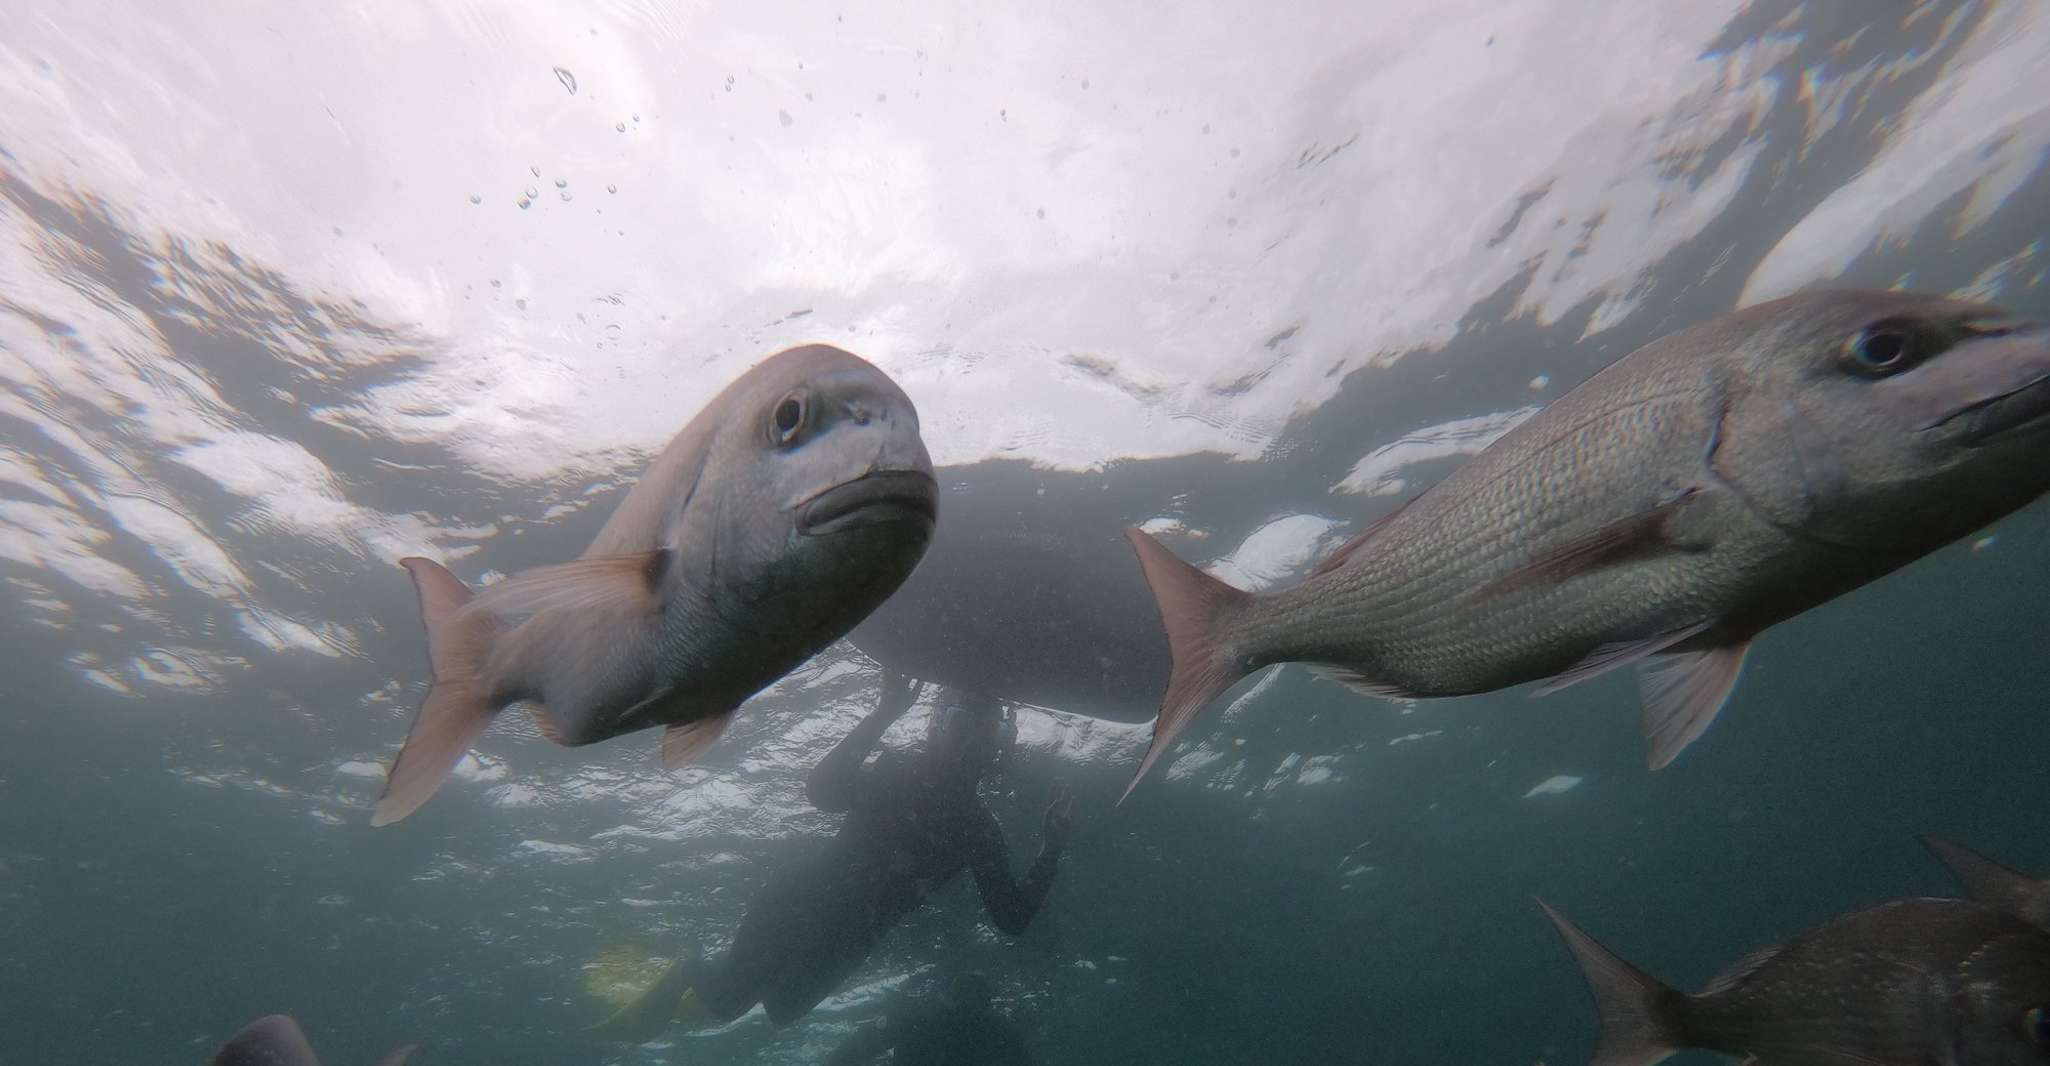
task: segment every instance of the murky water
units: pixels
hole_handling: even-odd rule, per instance
[[[404,1037],[424,1043],[416,1062],[810,1062],[941,966],[980,968],[1042,1063],[1577,1063],[1592,1049],[1596,1020],[1573,963],[1529,900],[1541,894],[1649,971],[1691,988],[1743,952],[1861,904],[1953,888],[1912,837],[1942,831],[2023,869],[2050,871],[2040,831],[2045,511],[2040,505],[1771,633],[1717,726],[1672,769],[1645,772],[1633,685],[1611,678],[1535,702],[1519,692],[1416,705],[1364,700],[1289,666],[1250,683],[1121,808],[1167,661],[1123,526],[1193,530],[1213,571],[1244,588],[1281,582],[1609,361],[1679,326],[1819,282],[1959,293],[2050,317],[2050,8],[2009,3],[1056,4],[1027,7],[453,3],[253,9],[198,3],[63,5],[11,0],[0,45],[0,532],[8,706],[0,726],[0,1060],[195,1063],[249,1017],[296,1013],[329,1063],[367,1062]],[[374,831],[366,817],[428,680],[412,593],[395,558],[429,554],[473,580],[575,555],[657,448],[724,383],[772,350],[813,339],[849,347],[885,368],[914,398],[947,495],[928,563],[868,624],[752,704],[701,765],[664,774],[650,734],[565,750],[508,714],[420,815]],[[801,778],[874,703],[873,657],[938,681],[982,680],[1026,701],[1016,745],[985,793],[1023,866],[1056,782],[1076,790],[1078,830],[1042,915],[1016,939],[990,929],[964,878],[894,929],[855,977],[795,1027],[761,1016],[639,1048],[593,1040],[592,964],[629,971],[685,942],[721,947],[769,875],[834,831]],[[923,710],[885,741],[916,746]]]

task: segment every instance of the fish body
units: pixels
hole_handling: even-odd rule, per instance
[[[276,1014],[260,1018],[246,1026],[221,1047],[209,1061],[210,1066],[320,1066],[319,1061],[298,1023],[288,1015]],[[378,1060],[375,1066],[404,1066],[415,1049],[414,1045],[407,1045],[393,1050]]]
[[[1765,628],[1879,577],[2030,502],[2050,486],[2050,331],[1985,305],[1906,293],[1854,291],[1807,293],[1742,310],[1656,340],[1612,363],[1404,506],[1352,538],[1297,585],[1258,595],[1231,588],[1182,561],[1141,530],[1128,530],[1166,627],[1175,665],[1141,776],[1194,713],[1246,674],[1270,664],[1300,660],[1374,695],[1421,698],[1466,695],[1542,680],[1548,692],[1632,662],[1645,663],[1645,726],[1653,768],[1665,765],[1706,728],[1733,689],[1751,640]]]
[[[1764,1066],[2010,1066],[2050,1063],[2050,934],[2004,909],[1970,901],[1907,898],[1844,916],[1746,957],[1712,980],[1702,993],[1687,996],[1661,983],[1608,950],[1546,904],[1541,906],[1581,965],[1603,1021],[1593,1066],[1650,1066],[1685,1048],[1700,1048],[1748,1058]]]
[[[1969,898],[1989,904],[2005,907],[2038,927],[2050,929],[2050,881],[2041,880],[1993,861],[1962,846],[1930,835],[1923,835],[1919,839],[1952,873],[1966,889]]]
[[[831,643],[890,595],[918,563],[934,530],[937,498],[932,468],[909,397],[874,365],[836,347],[814,345],[782,351],[750,369],[707,404],[650,465],[578,560],[520,572],[474,593],[439,564],[421,558],[402,560],[418,588],[435,684],[390,775],[372,824],[396,822],[424,802],[499,710],[526,703],[543,733],[563,745],[585,745],[652,726],[664,726],[663,762],[678,766],[711,744],[741,703]]]

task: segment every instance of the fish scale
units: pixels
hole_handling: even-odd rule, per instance
[[[1128,529],[1166,630],[1174,667],[1136,784],[1197,712],[1250,672],[1275,663],[1309,662],[1374,695],[1454,697],[1544,680],[1548,692],[1633,662],[1646,666],[1644,721],[1650,765],[1663,766],[1703,732],[1730,696],[1752,639],[1768,627],[1883,575],[2033,500],[2050,486],[2050,333],[1982,304],[1898,291],[1807,292],[1729,314],[1658,339],[1616,360],[1339,550],[1296,585],[1255,595],[1235,589],[1187,564],[1142,530]]]

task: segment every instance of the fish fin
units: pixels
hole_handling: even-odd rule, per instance
[[[522,571],[478,591],[468,610],[501,615],[527,615],[559,610],[571,614],[612,613],[644,615],[660,611],[659,587],[672,555],[667,548],[634,554],[597,556]]]
[[[387,784],[371,820],[373,826],[387,825],[406,817],[429,799],[459,760],[484,732],[495,712],[481,669],[498,631],[493,617],[464,609],[473,601],[469,589],[443,566],[421,557],[400,560],[414,580],[427,633],[433,679],[427,697],[388,775]]]
[[[1657,634],[1640,640],[1612,642],[1600,645],[1577,663],[1554,676],[1531,693],[1533,697],[1544,696],[1663,651],[1707,630],[1713,623],[1705,622]]]
[[[1251,598],[1249,593],[1230,586],[1179,558],[1153,537],[1132,526],[1125,533],[1138,554],[1144,576],[1154,596],[1170,646],[1173,667],[1149,747],[1133,780],[1119,799],[1123,802],[1197,712],[1247,674],[1242,661],[1233,655],[1220,625],[1221,617]]]
[[[1416,497],[1404,501],[1394,509],[1375,519],[1316,564],[1305,576],[1305,580],[1336,570],[1350,557],[1413,502]]]
[[[1727,701],[1738,680],[1751,643],[1747,641],[1692,651],[1666,654],[1640,665],[1640,683],[1649,767],[1654,770],[1663,769],[1706,730]]]
[[[686,723],[670,725],[664,729],[660,746],[661,759],[665,768],[674,769],[693,762],[718,740],[734,717],[735,711],[731,710],[724,713]]]
[[[1733,989],[1782,952],[1784,944],[1773,944],[1753,951],[1740,958],[1715,975],[1699,995],[1705,996],[1716,995]]]
[[[2050,891],[2043,882],[1996,862],[1962,846],[1928,834],[1923,834],[1917,837],[1963,886],[1969,898],[1980,901],[2005,904],[2028,900],[2039,892]]]
[[[1653,1066],[1681,1049],[1676,1015],[1685,1002],[1684,997],[1608,950],[1540,899],[1536,901],[1577,960],[1596,1003],[1601,1026],[1596,1052],[1589,1066]]]
[[[417,1045],[409,1044],[394,1049],[378,1060],[373,1066],[404,1066],[417,1049]]]
[[[1350,668],[1328,664],[1314,663],[1304,665],[1316,676],[1342,685],[1360,694],[1385,699],[1408,699],[1423,698],[1399,685],[1372,679]]]
[[[209,1060],[211,1066],[319,1066],[317,1058],[298,1023],[289,1015],[273,1014],[255,1020],[234,1034]]]
[[[563,730],[559,719],[543,704],[537,700],[525,701],[536,729],[546,739],[561,746],[565,743]]]
[[[677,959],[648,989],[598,1024],[589,1027],[584,1031],[609,1039],[630,1043],[644,1043],[655,1039],[672,1021],[683,1005],[682,1000],[691,990],[691,958],[687,955]]]
[[[1534,586],[1553,584],[1627,560],[1672,547],[1664,528],[1667,521],[1699,493],[1691,487],[1668,501],[1641,512],[1608,523],[1519,566],[1467,595],[1474,600],[1492,598]]]

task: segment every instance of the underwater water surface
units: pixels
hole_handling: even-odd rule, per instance
[[[1164,678],[1164,649],[1123,526],[1187,530],[1190,559],[1242,588],[1281,584],[1605,364],[1674,329],[1818,283],[1953,293],[2050,318],[2050,6],[2007,2],[1390,3],[569,5],[500,0],[289,6],[0,1],[0,677],[0,1062],[193,1064],[256,1015],[295,1014],[328,1064],[364,1062],[409,1039],[420,1063],[815,1063],[902,990],[974,968],[1042,1063],[1584,1063],[1597,1021],[1578,969],[1531,899],[1540,895],[1650,973],[1692,989],[1745,952],[1862,905],[1956,888],[1914,837],[1938,832],[2021,869],[2048,873],[2044,635],[2050,509],[2040,503],[1766,634],[1718,723],[1672,767],[1646,770],[1635,684],[1616,675],[1534,701],[1524,689],[1441,701],[1377,701],[1282,665],[1220,700],[1122,805]],[[817,339],[872,359],[915,400],[943,493],[927,566],[866,624],[754,700],[698,764],[665,773],[651,732],[565,749],[508,713],[419,814],[373,830],[368,816],[430,677],[404,555],[430,555],[476,581],[580,552],[653,454],[725,383],[774,350]],[[806,801],[803,776],[875,704],[879,662],[939,679],[965,662],[1039,686],[985,795],[1022,870],[1056,787],[1074,792],[1076,829],[1042,913],[1021,936],[998,933],[962,877],[893,929],[854,977],[794,1026],[745,1018],[631,1047],[582,1032],[612,1010],[601,985],[649,980],[680,944],[722,947],[761,887],[839,824]],[[931,697],[883,742],[916,749]]]

